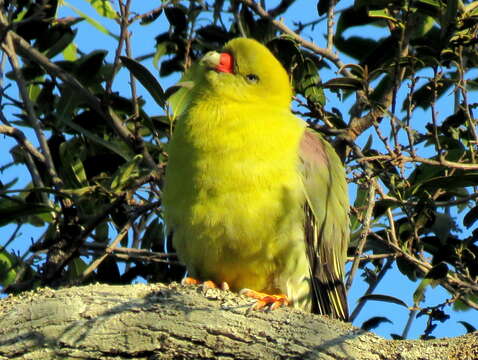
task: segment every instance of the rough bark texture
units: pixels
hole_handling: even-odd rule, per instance
[[[269,312],[249,311],[251,300],[217,289],[205,290],[199,287],[184,287],[176,284],[168,285],[138,285],[129,286],[94,285],[57,290],[45,289],[0,300],[0,359],[206,359],[294,359],[405,359],[462,360],[478,358],[478,337],[476,333],[457,338],[428,341],[390,341],[360,330],[345,323],[287,308]]]

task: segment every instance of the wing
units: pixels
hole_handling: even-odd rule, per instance
[[[304,228],[313,286],[313,312],[324,314],[347,321],[348,317],[348,310],[344,282],[344,266],[346,259],[349,238],[348,195],[344,168],[340,159],[331,145],[327,142],[317,133],[310,129],[306,129],[301,140],[299,154],[301,161],[301,169],[306,198],[304,206],[305,218]]]

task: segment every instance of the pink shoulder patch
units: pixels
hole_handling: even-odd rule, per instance
[[[319,135],[317,135],[310,131],[305,130],[301,139],[299,147],[300,155],[303,160],[310,163],[316,166],[327,166],[328,162],[328,159],[323,142]]]

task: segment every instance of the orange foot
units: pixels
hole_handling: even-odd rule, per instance
[[[185,277],[181,282],[182,285],[201,285],[205,288],[207,289],[211,289],[218,288],[224,290],[229,290],[229,286],[227,282],[222,282],[220,286],[219,286],[214,282],[209,280],[207,281],[202,282],[194,278],[190,277]]]
[[[252,306],[252,310],[259,310],[269,308],[267,309],[274,310],[283,306],[287,306],[289,303],[287,296],[282,294],[272,295],[267,294],[259,292],[249,289],[241,289],[240,294],[256,299],[258,301]]]

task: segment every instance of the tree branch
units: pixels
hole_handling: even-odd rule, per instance
[[[386,340],[339,321],[289,308],[284,308],[269,312],[250,311],[251,300],[223,290],[160,284],[152,285],[139,284],[126,286],[95,285],[57,290],[43,289],[36,292],[3,299],[0,308],[0,357],[8,358],[51,359],[73,357],[80,359],[176,359],[180,358],[201,359],[223,358],[236,359],[340,359],[369,360],[374,359],[443,360],[455,359],[466,360],[476,359],[478,355],[478,334],[474,333],[453,339],[402,341]]]

